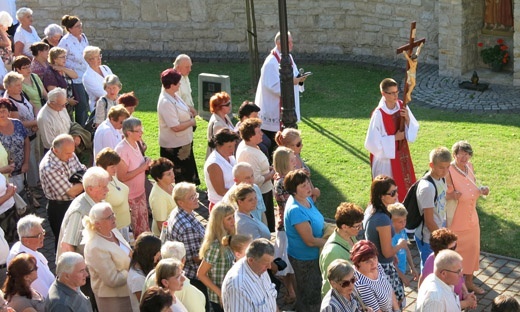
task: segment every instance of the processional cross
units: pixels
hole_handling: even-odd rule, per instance
[[[417,58],[419,55],[422,47],[426,40],[425,38],[420,39],[415,42],[416,28],[416,21],[411,22],[410,32],[409,43],[400,47],[396,50],[396,54],[403,54],[407,60],[407,64],[406,68],[404,89],[403,96],[403,108],[411,101],[411,94],[416,83]],[[405,120],[401,117],[400,126],[400,131],[404,131]],[[414,47],[418,47],[415,54],[413,53]]]

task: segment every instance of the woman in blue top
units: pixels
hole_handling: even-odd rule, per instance
[[[326,240],[322,238],[324,229],[324,219],[311,198],[312,192],[312,187],[308,176],[304,170],[300,169],[289,172],[285,177],[284,182],[284,186],[287,192],[291,194],[286,203],[284,217],[285,228],[288,241],[288,253],[290,262],[294,270],[297,284],[296,291],[296,305],[295,307],[297,311],[319,311],[321,303],[321,277],[319,265],[319,249],[325,244]]]

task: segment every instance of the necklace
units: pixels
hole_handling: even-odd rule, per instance
[[[112,231],[111,231],[109,236],[106,236],[97,231],[96,232],[97,234],[102,237],[108,240],[112,239],[113,238],[113,234]]]
[[[117,184],[115,181],[115,179],[112,179],[110,183],[118,190],[116,191],[121,191],[121,189]]]
[[[465,167],[465,171],[464,171],[458,167],[455,163],[452,163],[452,166],[462,175],[478,189],[480,190],[480,188],[475,182],[473,178],[472,180],[469,176],[470,172],[472,174],[475,179],[475,175],[470,170],[468,166],[466,164]]]
[[[129,141],[128,143],[128,141],[125,137],[124,141],[131,147],[134,152],[141,156],[142,156],[141,152],[138,146],[137,147],[136,149],[132,144],[131,145]],[[137,146],[137,143],[136,144]]]

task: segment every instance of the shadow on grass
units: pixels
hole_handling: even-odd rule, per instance
[[[520,229],[518,225],[511,220],[505,218],[499,215],[489,214],[478,206],[477,209],[479,215],[481,234],[481,250],[484,251],[496,254],[504,255],[504,246],[507,246],[507,250],[506,255],[520,260]]]

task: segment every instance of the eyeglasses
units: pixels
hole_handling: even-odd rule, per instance
[[[363,229],[363,225],[364,224],[360,223],[357,225],[349,226],[352,228],[357,229],[355,230],[359,230]]]
[[[355,283],[356,281],[356,277],[354,276],[349,280],[345,280],[337,283],[343,288],[345,288],[350,286],[350,285]]]
[[[397,192],[398,194],[398,190],[397,188],[395,189],[390,192],[385,194],[386,195],[393,197],[396,196]]]
[[[392,95],[397,96],[398,95],[400,91],[398,90],[399,91],[392,92],[382,91],[385,93],[389,95]]]
[[[194,201],[192,200],[198,200],[199,197],[199,193],[196,193],[192,195],[187,199]]]
[[[229,107],[231,104],[230,100],[229,102],[227,102],[226,104],[220,105],[223,107]]]
[[[456,243],[453,247],[450,247],[446,248],[454,251],[455,251],[457,247],[457,245]]]
[[[300,147],[302,146],[302,141],[300,140],[299,142],[294,145],[299,148]]]
[[[115,214],[113,213],[108,216],[100,219],[105,220],[115,219]]]
[[[26,70],[31,68],[31,66],[29,65],[25,65],[27,66],[23,66],[19,69],[23,70]]]
[[[44,229],[43,231],[36,235],[32,236],[25,236],[25,238],[37,238],[39,239],[43,237],[44,235],[45,237],[46,232]]]
[[[458,269],[460,270],[454,271],[446,269],[443,270],[446,271],[460,275],[462,273],[463,269],[463,268]]]
[[[31,273],[38,270],[38,267],[36,266],[32,268],[29,272],[30,273]]]

